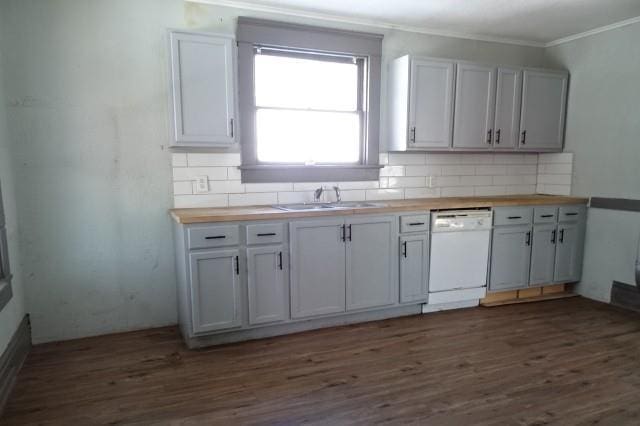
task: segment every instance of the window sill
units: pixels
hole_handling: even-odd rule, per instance
[[[379,170],[384,166],[378,165],[317,165],[313,166],[297,165],[244,165],[239,167],[241,171],[242,179],[242,183],[262,183],[285,182],[320,182],[327,181],[331,182],[348,181],[374,181],[379,179]]]
[[[11,279],[11,275],[10,277],[0,280],[0,312],[8,304],[12,297]]]

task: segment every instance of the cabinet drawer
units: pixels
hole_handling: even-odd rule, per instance
[[[582,205],[574,205],[570,206],[564,206],[559,208],[559,222],[568,222],[581,221],[585,219],[586,215],[586,206]]]
[[[424,232],[428,231],[430,219],[429,218],[429,214],[421,214],[417,215],[405,215],[400,217],[400,233],[417,232]]]
[[[194,249],[228,246],[237,245],[239,244],[239,225],[227,225],[225,226],[211,226],[191,228],[188,231],[188,249]]]
[[[507,208],[497,208],[494,212],[494,225],[498,226],[507,225],[524,225],[532,223],[533,208],[529,207],[512,207]]]
[[[284,241],[284,226],[280,223],[274,223],[270,224],[261,224],[247,225],[247,245],[267,243],[279,243]]]
[[[557,213],[558,211],[557,207],[534,207],[534,223],[538,224],[545,223],[555,223],[557,220]]]

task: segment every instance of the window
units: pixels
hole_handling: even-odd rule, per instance
[[[261,163],[340,164],[359,164],[361,159],[361,149],[363,137],[363,103],[364,95],[363,78],[366,59],[349,56],[310,54],[301,52],[256,48],[254,58],[257,159]]]
[[[242,162],[242,181],[247,182],[264,182],[378,179],[378,148],[380,64],[381,36],[243,18],[239,18],[238,28],[238,54]]]

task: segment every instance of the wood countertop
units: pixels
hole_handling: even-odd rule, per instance
[[[513,195],[509,196],[475,197],[452,197],[375,201],[369,201],[377,207],[367,207],[304,211],[285,211],[269,206],[251,206],[220,208],[193,208],[171,209],[170,214],[177,223],[184,224],[219,222],[285,219],[311,217],[334,216],[341,216],[359,214],[372,214],[407,211],[489,207],[537,205],[588,204],[588,198],[545,195]]]

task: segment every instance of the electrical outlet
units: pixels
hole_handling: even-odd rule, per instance
[[[209,187],[208,178],[207,174],[202,176],[197,176],[196,179],[196,193],[208,193],[209,191]]]

